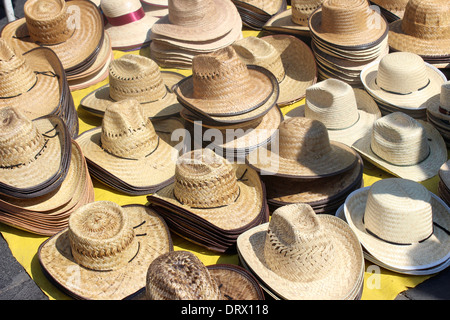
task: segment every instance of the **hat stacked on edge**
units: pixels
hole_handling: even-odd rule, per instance
[[[193,59],[192,75],[182,80],[175,86],[174,91],[184,108],[181,112],[181,116],[186,120],[188,130],[193,130],[194,140],[206,147],[208,137],[212,141],[210,145],[219,153],[228,159],[234,158],[238,159],[242,158],[252,150],[269,142],[276,133],[277,129],[283,118],[277,103],[280,89],[277,79],[268,69],[254,65],[247,65],[241,60],[233,47],[229,46],[209,54],[199,55]],[[200,127],[201,134],[196,134],[195,127],[198,123]]]
[[[308,21],[312,40],[311,46],[316,58],[319,70],[319,79],[336,78],[356,87],[361,87],[360,72],[367,64],[380,59],[389,52],[388,39],[388,24],[384,17],[370,6],[367,0],[350,0],[346,1],[332,0],[324,0],[322,6],[311,14]]]
[[[167,185],[173,181],[175,170],[175,164],[178,151],[168,143],[166,138],[162,138],[155,129],[150,119],[144,115],[142,108],[137,100],[129,99],[114,103],[107,107],[101,126],[87,131],[82,134],[76,139],[84,153],[89,167],[89,171],[92,176],[109,186],[126,194],[133,195],[143,195],[151,193]],[[169,136],[172,131],[168,128]]]
[[[267,294],[276,299],[291,300],[353,300],[360,299],[363,289],[365,263],[361,245],[354,231],[343,220],[331,215],[317,215],[308,204],[293,204],[279,208],[273,212],[270,222],[260,225],[245,232],[239,236],[237,243],[238,253],[241,263],[256,277]]]
[[[440,168],[438,174],[439,179],[438,186],[438,194],[441,199],[448,205],[450,205],[450,162],[446,161]]]
[[[69,216],[78,207],[94,200],[94,190],[85,159],[82,152],[77,143],[72,140],[62,119],[54,115],[48,115],[32,120],[28,119],[20,110],[12,107],[0,108],[0,209],[0,221],[8,225],[37,234],[50,236],[54,234],[67,226]]]
[[[316,213],[333,213],[345,200],[346,196],[352,191],[362,186],[363,164],[359,155],[349,146],[340,142],[330,140],[326,127],[322,122],[304,117],[294,117],[284,120],[280,125],[277,138],[273,140],[269,146],[261,147],[250,153],[246,159],[250,167],[256,169],[265,183],[267,191],[267,200],[271,208],[277,208],[284,205],[298,203],[305,203],[310,205]]]
[[[122,206],[110,201],[97,201],[81,207],[70,215],[68,227],[43,242],[39,248],[38,255],[39,263],[46,277],[60,289],[75,299],[110,300],[130,299],[144,291],[146,284],[146,272],[151,262],[159,256],[173,250],[171,235],[164,220],[148,207],[136,204]]]
[[[287,8],[287,4],[286,0],[232,0],[238,11],[241,17],[243,25],[256,30],[262,30],[262,28],[267,22],[271,18],[275,15],[286,10]]]
[[[450,143],[450,80],[441,85],[441,92],[430,98],[426,103],[427,120],[439,131],[444,140],[449,147]]]
[[[235,252],[236,240],[241,233],[251,228],[269,220],[269,212],[267,206],[264,186],[255,170],[244,164],[232,163],[209,149],[198,149],[184,154],[178,158],[175,176],[175,182],[147,197],[150,206],[163,217],[169,226],[170,230],[188,240],[215,252]]]
[[[236,40],[242,38],[242,20],[234,4],[229,0],[169,0],[168,3],[169,14],[159,19],[153,26],[151,30],[152,34],[152,41],[150,47],[150,55],[161,67],[187,69],[192,68],[192,60],[196,55],[208,53],[230,45]]]

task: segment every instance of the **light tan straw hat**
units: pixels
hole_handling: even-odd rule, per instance
[[[179,73],[167,71],[161,71],[155,61],[146,57],[134,54],[127,54],[112,61],[109,66],[109,83],[93,91],[84,97],[80,103],[85,110],[93,114],[101,117],[108,106],[115,102],[127,99],[136,99],[141,104],[145,116],[152,118],[162,118],[172,116],[178,114],[183,107],[178,103],[176,95],[169,89],[174,85],[185,77]]]
[[[358,158],[355,151],[350,147],[340,142],[330,140],[325,125],[320,121],[302,117],[294,117],[283,121],[279,127],[278,141],[273,141],[270,146],[270,151],[266,145],[251,152],[246,159],[250,166],[256,169],[262,174],[271,174],[295,178],[310,179],[331,176],[345,172],[356,165]]]
[[[283,299],[290,300],[312,300],[316,299],[329,300],[354,299],[361,289],[361,281],[364,271],[364,260],[361,246],[356,235],[344,221],[331,215],[317,215],[308,204],[293,204],[279,208],[273,212],[271,221],[251,229],[240,235],[237,242],[238,251],[240,256],[248,268],[271,291]]]
[[[447,160],[447,149],[444,141],[440,134],[432,125],[427,122],[415,119],[401,112],[395,112],[382,117],[374,122],[372,131],[365,136],[354,143],[352,147],[362,155],[366,159],[382,169],[398,177],[418,181],[422,181],[431,178],[437,174],[441,165]]]
[[[110,201],[98,201],[82,206],[70,215],[68,228],[45,241],[39,248],[38,257],[44,272],[57,286],[74,298],[83,299],[115,300],[129,298],[145,288],[146,282],[146,272],[150,263],[160,255],[173,250],[171,235],[163,219],[149,208],[142,205],[132,205],[122,206]]]
[[[248,65],[257,65],[267,69],[275,75],[279,84],[280,91],[277,103],[280,107],[294,103],[304,98],[306,89],[317,81],[317,68],[314,56],[311,50],[304,42],[293,36],[287,35],[274,35],[260,38],[252,36],[234,42],[233,47],[241,59]]]
[[[374,257],[387,265],[406,270],[430,268],[443,262],[450,258],[450,239],[449,235],[450,225],[450,209],[443,201],[429,191],[422,184],[406,179],[390,178],[375,182],[371,187],[367,187],[354,191],[346,200],[344,207],[345,218],[347,222],[357,235],[363,247]]]
[[[426,102],[427,112],[430,112],[434,116],[439,119],[446,121],[450,121],[450,80],[441,85],[441,92],[432,97]]]

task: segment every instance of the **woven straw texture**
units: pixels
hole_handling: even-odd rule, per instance
[[[440,94],[437,94],[429,99],[426,103],[426,107],[428,112],[429,112],[433,115],[438,118],[446,121],[450,121],[450,106],[450,80],[441,85],[441,90]]]

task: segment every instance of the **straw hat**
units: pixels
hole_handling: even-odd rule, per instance
[[[426,101],[431,97],[440,92],[441,86],[447,79],[438,69],[427,63],[418,55],[410,52],[394,52],[383,57],[380,61],[376,61],[366,66],[361,72],[360,77],[365,89],[375,98],[393,105],[413,109],[423,108]]]
[[[306,89],[317,81],[317,68],[313,53],[307,45],[296,37],[288,35],[274,35],[260,38],[251,36],[235,42],[232,46],[241,59],[248,65],[257,65],[267,69],[275,75],[279,84],[280,91],[277,103],[280,106],[289,105],[304,98]]]
[[[448,234],[450,227],[450,209],[443,201],[426,189],[422,184],[406,179],[390,178],[375,182],[371,187],[366,187],[355,191],[347,198],[344,208],[345,218],[347,222],[357,235],[364,248],[378,260],[388,265],[406,270],[430,268],[450,258],[450,238]]]
[[[1,37],[4,39],[15,49],[16,53],[22,53],[39,46],[49,47],[57,54],[65,70],[74,69],[85,63],[88,58],[94,54],[103,41],[104,28],[103,27],[103,19],[97,6],[90,1],[85,1],[75,0],[68,2],[61,0],[27,0],[24,6],[24,12],[25,18],[19,19],[7,24],[2,30]]]
[[[406,6],[403,19],[393,22],[389,26],[389,44],[392,50],[412,52],[422,56],[450,56],[450,3],[446,0],[410,0]]]
[[[112,201],[97,201],[85,205],[72,213],[69,219],[68,228],[46,240],[39,248],[38,257],[45,274],[60,288],[72,296],[79,299],[90,299],[115,300],[127,298],[135,294],[140,290],[144,290],[146,282],[146,272],[150,263],[160,255],[173,250],[171,235],[163,219],[149,208],[142,205],[127,205],[122,207]]]
[[[400,18],[402,18],[404,14],[406,6],[409,1],[410,0],[372,0],[370,1],[376,5],[377,5]]]
[[[109,66],[109,83],[93,91],[84,97],[80,103],[85,110],[97,116],[103,116],[106,108],[114,102],[126,99],[136,99],[141,104],[145,116],[152,118],[158,118],[167,117],[178,114],[182,108],[175,95],[170,89],[175,84],[185,77],[175,72],[161,71],[155,61],[143,56],[132,54],[127,54],[112,61]]]
[[[235,5],[242,8],[246,8],[253,12],[270,16],[275,14],[279,12],[281,8],[286,8],[286,1],[280,0],[232,0]]]
[[[177,155],[177,151],[157,135],[150,119],[144,116],[141,105],[135,100],[128,99],[110,105],[106,110],[101,126],[87,131],[82,134],[76,139],[83,151],[87,160],[103,169],[122,181],[126,182],[130,185],[148,189],[148,193],[155,188],[159,188],[171,182],[175,173],[175,163]]]
[[[272,174],[285,177],[310,179],[331,176],[345,172],[353,167],[357,162],[357,156],[355,151],[347,145],[336,141],[330,141],[327,130],[324,124],[317,120],[299,117],[284,120],[280,125],[279,130],[278,142],[271,142],[270,150],[265,146],[257,149],[251,152],[246,159],[250,166],[256,169],[262,174]]]
[[[378,12],[369,7],[369,2],[366,0],[349,0],[345,1],[333,0],[324,0],[321,7],[311,14],[308,21],[312,36],[333,45],[348,47],[363,47],[373,45],[386,37],[388,30],[388,24],[384,17]]]
[[[101,0],[101,8],[108,23],[105,26],[105,30],[110,36],[113,49],[127,49],[145,45],[150,42],[151,32],[151,28],[158,19],[159,18],[154,17],[150,11],[145,11],[140,1],[138,0]]]
[[[423,181],[436,175],[440,167],[447,159],[447,149],[444,140],[434,126],[425,121],[417,120],[401,112],[397,112],[386,115],[375,121],[371,132],[353,144],[353,148],[357,151],[365,158],[382,169],[398,177],[418,181]]]
[[[446,121],[450,121],[450,80],[441,85],[441,90],[440,94],[437,94],[429,99],[426,103],[427,111],[437,118]]]
[[[308,204],[293,204],[279,208],[273,212],[271,221],[251,229],[240,235],[237,242],[238,252],[250,270],[274,293],[286,300],[341,299],[353,299],[360,290],[362,275],[364,271],[364,260],[361,246],[356,235],[344,221],[331,215],[317,215]]]

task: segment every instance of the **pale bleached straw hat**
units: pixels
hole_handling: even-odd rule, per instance
[[[446,121],[450,121],[450,80],[441,85],[441,90],[440,94],[437,94],[429,99],[426,103],[427,111],[437,118]]]
[[[394,112],[382,117],[375,121],[372,131],[365,136],[354,143],[352,147],[362,155],[366,159],[375,165],[395,176],[416,181],[422,181],[431,178],[437,174],[441,165],[447,160],[447,149],[444,141],[441,135],[432,125],[427,122],[415,119],[404,113],[398,112]]]
[[[161,71],[156,62],[149,58],[134,54],[127,54],[112,61],[109,66],[109,83],[93,91],[84,97],[80,103],[83,108],[90,113],[98,116],[102,116],[108,106],[115,102],[127,99],[136,99],[141,104],[145,116],[152,118],[160,118],[169,117],[178,114],[183,107],[178,103],[176,95],[170,89],[185,76],[178,73],[169,71]]]
[[[292,204],[281,207],[274,211],[270,222],[253,228],[243,233],[238,237],[237,244],[238,252],[248,268],[271,291],[281,298],[288,300],[311,300],[315,299],[328,300],[354,299],[359,292],[364,271],[364,260],[361,246],[356,235],[344,221],[331,215],[317,215],[308,204]]]
[[[344,207],[345,218],[347,222],[357,235],[363,247],[376,259],[390,266],[405,270],[426,269],[442,263],[450,258],[450,239],[449,235],[450,225],[450,209],[444,202],[419,183],[408,179],[388,178],[376,182],[371,186],[354,191],[346,200]]]
[[[294,103],[304,98],[306,89],[317,81],[317,68],[314,56],[311,50],[304,42],[293,36],[287,35],[273,35],[260,38],[252,36],[244,38],[235,42],[232,46],[241,59],[248,65],[257,65],[267,69],[275,75],[279,84],[280,91],[277,103],[280,107]]]
[[[262,174],[271,174],[295,178],[311,179],[335,175],[351,169],[357,162],[358,158],[356,153],[351,147],[339,142],[330,140],[325,125],[320,121],[302,117],[295,117],[284,120],[280,125],[279,130],[278,141],[272,141],[270,146],[263,146],[251,152],[246,159],[250,166],[256,169]]]
[[[146,280],[146,274],[149,264],[160,255],[173,250],[171,235],[164,220],[148,207],[141,205],[130,205],[122,206],[110,201],[97,201],[84,205],[72,213],[69,219],[68,228],[46,240],[39,248],[38,254],[39,262],[46,276],[61,289],[74,298],[82,299],[117,300],[131,297],[141,290],[145,290]]]

